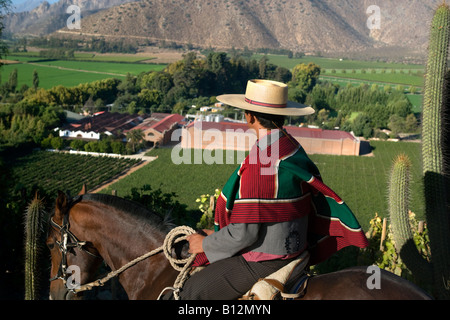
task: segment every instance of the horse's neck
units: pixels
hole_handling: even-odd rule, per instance
[[[99,214],[103,218],[97,219],[98,223],[97,239],[98,243],[96,246],[100,254],[108,265],[114,270],[119,268],[130,261],[162,245],[164,240],[165,233],[152,226],[149,222],[144,222],[140,219],[132,215],[116,209],[106,212],[103,210],[99,209]]]

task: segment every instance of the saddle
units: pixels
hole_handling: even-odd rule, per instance
[[[265,278],[259,279],[247,293],[238,300],[286,300],[299,298],[306,287],[307,281],[309,277],[306,273],[305,269],[309,261],[310,254],[306,251],[298,257],[298,258],[279,270]]]

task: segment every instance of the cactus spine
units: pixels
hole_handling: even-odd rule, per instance
[[[423,107],[422,132],[422,151],[425,203],[425,214],[428,226],[431,251],[431,265],[428,266],[426,261],[422,261],[415,247],[407,244],[412,242],[405,240],[397,249],[408,268],[417,276],[426,276],[423,280],[429,283],[428,275],[432,275],[433,279],[434,294],[441,299],[449,299],[450,269],[450,229],[446,199],[446,182],[444,178],[444,169],[445,161],[443,151],[443,146],[445,126],[443,115],[447,113],[444,109],[446,105],[445,94],[448,50],[450,35],[450,8],[444,3],[437,8],[432,20],[431,27]],[[390,212],[394,234],[398,239],[402,238],[402,233],[408,219],[407,212]],[[396,217],[397,214],[403,214],[403,218]],[[426,270],[432,270],[431,274]]]
[[[42,251],[43,236],[44,228],[44,204],[42,200],[38,198],[37,193],[35,197],[31,202],[27,208],[25,215],[25,300],[39,300],[39,275],[40,271],[38,267],[40,260],[40,254]]]

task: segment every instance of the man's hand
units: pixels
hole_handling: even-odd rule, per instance
[[[203,253],[202,243],[205,236],[204,236],[197,233],[187,236],[186,240],[189,242],[189,253],[194,254]]]

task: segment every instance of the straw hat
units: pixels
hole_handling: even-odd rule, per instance
[[[301,116],[313,114],[315,111],[313,108],[296,102],[288,101],[288,86],[284,83],[268,80],[249,80],[247,86],[245,95],[241,94],[230,94],[218,96],[216,100],[228,105],[246,110],[269,114],[291,116]]]

